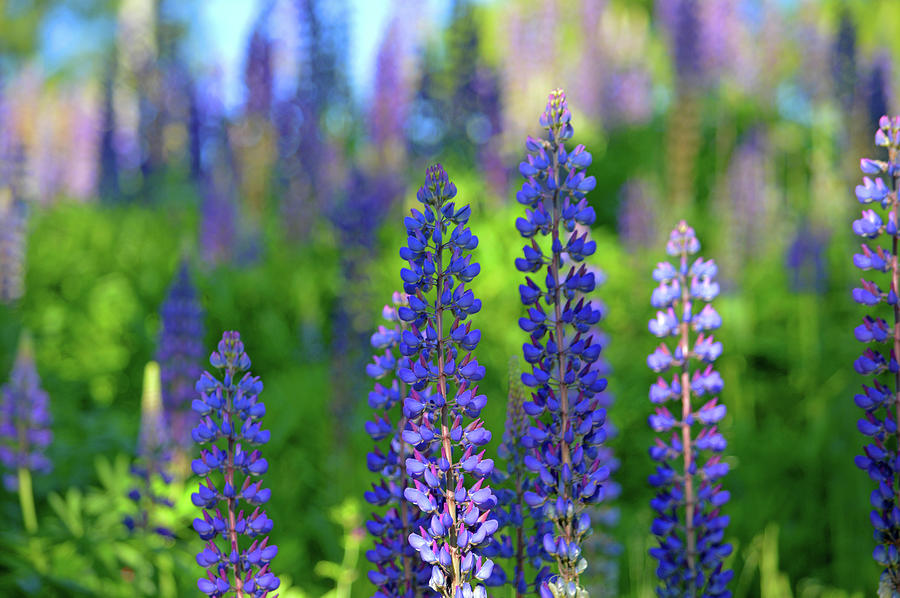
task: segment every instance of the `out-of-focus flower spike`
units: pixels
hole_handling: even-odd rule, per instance
[[[9,491],[19,491],[26,530],[33,533],[37,528],[31,485],[31,473],[47,473],[53,468],[45,452],[52,440],[51,419],[48,394],[42,389],[35,362],[32,336],[26,331],[22,331],[15,361],[7,383],[0,387],[0,461],[6,470],[3,479],[4,485]]]

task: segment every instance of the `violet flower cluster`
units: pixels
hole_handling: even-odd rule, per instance
[[[9,379],[0,389],[0,462],[8,470],[3,477],[4,486],[10,491],[19,490],[19,481],[23,472],[35,472],[48,473],[52,468],[52,464],[45,454],[46,449],[52,440],[51,420],[48,395],[41,387],[41,382],[36,368],[32,343],[28,335],[24,332]]]
[[[866,471],[877,486],[870,498],[873,509],[870,518],[874,528],[875,549],[872,556],[883,567],[882,584],[900,593],[900,506],[897,502],[897,490],[899,461],[897,423],[900,419],[900,367],[897,362],[900,351],[900,301],[897,296],[900,267],[897,262],[898,246],[898,212],[897,180],[900,175],[900,117],[889,118],[883,115],[875,135],[875,145],[888,149],[888,161],[861,159],[861,170],[866,175],[856,189],[857,199],[867,207],[852,225],[853,232],[865,240],[861,247],[862,251],[853,257],[854,266],[865,272],[872,271],[882,274],[888,287],[885,291],[875,280],[862,279],[860,287],[853,289],[852,296],[857,303],[873,308],[885,302],[886,311],[894,316],[890,322],[877,314],[866,315],[855,331],[856,339],[869,345],[854,363],[854,370],[872,380],[853,400],[865,413],[856,426],[868,439],[862,455],[856,457],[856,465]],[[883,245],[877,241],[883,234],[890,240]]]
[[[484,447],[492,438],[479,416],[486,403],[486,396],[478,394],[477,382],[486,374],[473,355],[481,335],[466,319],[481,309],[481,303],[466,286],[479,273],[480,265],[472,262],[470,253],[479,242],[467,226],[471,211],[469,206],[457,208],[453,201],[457,190],[440,164],[427,169],[425,184],[416,195],[424,207],[423,212],[414,208],[405,220],[408,238],[399,255],[409,264],[400,271],[409,305],[398,308],[398,316],[410,327],[401,334],[400,353],[409,358],[409,367],[397,369],[397,376],[411,388],[403,403],[410,419],[422,415],[421,424],[409,421],[401,437],[415,449],[406,462],[406,472],[414,479],[404,492],[406,499],[429,518],[428,525],[409,535],[409,541],[421,560],[431,566],[430,586],[445,598],[486,598],[485,586],[478,582],[489,579],[495,564],[482,553],[499,524],[490,514],[498,501],[487,482],[493,470],[493,460],[485,457]]]
[[[412,418],[402,403],[408,392],[408,385],[397,377],[398,368],[411,369],[409,357],[397,354],[404,325],[398,314],[398,308],[407,305],[405,296],[394,292],[392,305],[386,305],[382,313],[389,326],[380,325],[371,338],[371,344],[378,352],[366,369],[367,374],[376,381],[368,399],[370,408],[376,410],[374,419],[366,423],[366,431],[377,445],[366,457],[369,470],[380,475],[381,480],[365,493],[365,500],[373,505],[387,508],[382,515],[374,513],[366,523],[366,528],[375,539],[375,546],[366,552],[366,557],[375,567],[368,572],[369,579],[377,588],[374,598],[412,598],[431,594],[428,584],[431,576],[431,567],[420,559],[409,544],[408,537],[421,526],[428,525],[428,521],[417,507],[406,500],[403,493],[411,484],[405,470],[405,461],[412,453],[413,447],[403,439],[402,434],[410,420],[420,426],[423,414]],[[423,446],[421,454],[431,454],[431,447]]]
[[[193,440],[203,447],[200,457],[192,462],[192,470],[196,475],[205,477],[191,498],[195,505],[202,508],[203,517],[194,519],[193,527],[207,544],[195,560],[208,571],[198,582],[199,589],[210,597],[226,596],[264,598],[280,585],[280,581],[270,570],[270,562],[277,553],[276,545],[269,545],[267,535],[274,525],[261,507],[270,499],[270,490],[262,487],[261,475],[266,473],[268,464],[256,447],[268,443],[270,435],[269,430],[262,430],[260,421],[265,413],[264,404],[257,399],[263,387],[260,379],[249,372],[250,362],[238,332],[224,332],[216,351],[210,355],[210,364],[222,373],[221,381],[208,372],[203,372],[195,387],[201,398],[193,400],[192,407],[202,418],[192,432]],[[253,542],[241,549],[241,536],[248,538]],[[219,486],[210,476],[213,472],[221,473]],[[216,543],[216,536],[221,536],[223,547]],[[246,514],[241,505],[253,510]]]
[[[650,369],[658,373],[674,372],[670,381],[660,376],[650,388],[649,397],[656,408],[648,423],[656,433],[670,433],[668,439],[658,438],[649,453],[658,466],[648,482],[659,491],[650,504],[656,513],[651,529],[660,544],[649,551],[659,562],[657,573],[661,583],[656,592],[661,597],[729,598],[732,593],[726,588],[734,573],[723,568],[723,559],[731,553],[731,545],[722,541],[729,517],[721,513],[721,507],[731,498],[719,481],[730,469],[721,457],[727,443],[716,427],[727,412],[716,396],[723,388],[723,381],[712,365],[722,352],[722,345],[709,333],[721,326],[721,318],[709,302],[719,294],[715,261],[699,257],[689,264],[690,257],[699,251],[700,246],[693,229],[682,220],[671,233],[666,248],[668,254],[679,259],[677,265],[660,262],[652,274],[659,285],[652,293],[651,304],[660,311],[649,323],[649,331],[659,338],[675,337],[678,341],[673,351],[664,341],[646,360]],[[674,415],[669,408],[670,401],[678,405]],[[699,433],[692,433],[694,424],[700,424]],[[700,364],[692,372],[691,359]],[[698,334],[692,340],[691,329]],[[695,400],[704,402],[697,408]]]
[[[597,248],[586,229],[596,218],[584,195],[595,187],[595,179],[584,174],[592,159],[582,144],[567,152],[564,142],[573,136],[571,117],[563,90],[553,90],[539,124],[548,131],[547,139],[528,138],[526,145],[530,153],[518,169],[526,179],[516,199],[528,207],[525,218],[518,218],[515,224],[521,235],[530,241],[515,266],[522,272],[543,274],[543,286],[530,277],[519,287],[522,302],[529,310],[519,323],[530,339],[523,346],[524,357],[532,369],[522,375],[522,382],[532,390],[531,400],[522,406],[533,421],[521,442],[529,450],[524,463],[535,476],[534,489],[524,495],[529,506],[540,509],[538,516],[553,522],[554,528],[541,537],[546,559],[556,563],[556,577],[542,581],[539,591],[544,598],[587,595],[578,578],[588,565],[583,555],[584,538],[591,531],[590,513],[585,509],[602,501],[610,469],[602,463],[600,449],[605,437],[605,412],[596,396],[606,388],[606,381],[594,366],[602,349],[591,329],[600,320],[601,312],[587,297],[595,289],[595,275],[581,262]],[[542,247],[537,239],[549,236],[549,247]]]
[[[162,399],[169,439],[176,450],[187,450],[191,442],[190,432],[198,421],[198,416],[191,408],[191,403],[195,395],[194,384],[202,372],[204,325],[204,313],[197,297],[197,292],[192,282],[187,263],[183,260],[169,289],[166,299],[160,309],[162,327],[160,331],[156,358],[160,366]]]

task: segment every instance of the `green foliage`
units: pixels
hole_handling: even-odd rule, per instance
[[[174,541],[151,533],[129,533],[122,522],[123,516],[134,506],[125,496],[131,485],[128,457],[120,455],[111,462],[101,457],[96,458],[95,471],[100,486],[83,491],[75,486],[62,493],[52,493],[46,498],[49,509],[39,520],[39,529],[35,535],[13,529],[0,535],[0,545],[3,562],[14,574],[0,577],[0,589],[5,595],[76,596],[102,596],[119,597],[140,596],[170,598],[183,595],[190,586],[190,577],[196,575],[191,566],[191,552],[194,542]],[[194,510],[181,484],[166,489],[179,499],[173,509],[163,514],[163,522],[180,531],[183,539]]]

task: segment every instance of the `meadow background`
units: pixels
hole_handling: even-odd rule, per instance
[[[647,330],[652,271],[671,226],[684,217],[695,226],[705,255],[720,262],[724,393],[732,501],[728,506],[735,597],[840,598],[874,596],[878,578],[868,513],[871,482],[852,462],[863,445],[852,398],[862,381],[851,367],[861,348],[851,334],[864,312],[851,301],[853,237],[859,157],[878,157],[871,143],[878,117],[896,109],[895,63],[900,57],[900,5],[889,0],[697,0],[632,0],[384,1],[370,17],[355,0],[276,0],[244,3],[155,0],[4,1],[0,8],[0,382],[6,379],[23,329],[33,334],[37,363],[53,416],[52,474],[34,476],[39,532],[25,534],[16,494],[0,491],[0,595],[189,597],[198,594],[192,478],[173,483],[175,540],[130,535],[122,524],[139,430],[143,367],[156,354],[161,305],[182,258],[188,262],[205,314],[207,354],[225,329],[239,330],[265,390],[271,517],[284,596],[369,597],[362,494],[376,478],[365,468],[369,337],[399,280],[403,213],[411,207],[426,165],[441,160],[469,204],[483,274],[471,285],[484,307],[473,323],[484,331],[477,355],[487,369],[485,418],[498,444],[504,423],[509,359],[521,352],[519,274],[512,265],[523,244],[512,223],[524,211],[514,200],[526,134],[539,134],[537,120],[553,87],[566,89],[578,142],[593,154],[596,253],[590,261],[607,275],[597,294],[605,304],[615,449],[620,465],[617,576],[596,583],[610,596],[642,598],[653,596],[650,521],[648,387],[655,380],[644,359],[657,343]],[[229,19],[251,10],[243,28]]]

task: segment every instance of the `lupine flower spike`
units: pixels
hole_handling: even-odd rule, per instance
[[[125,516],[124,525],[131,531],[138,529],[146,530],[150,529],[161,536],[172,537],[173,533],[169,528],[154,524],[154,512],[158,506],[170,508],[174,505],[168,498],[158,493],[157,487],[159,482],[167,486],[172,480],[168,470],[171,465],[170,460],[169,442],[162,404],[160,385],[160,368],[156,362],[149,362],[145,367],[141,411],[141,420],[137,454],[137,460],[130,470],[138,484],[129,491],[128,496],[138,507],[137,516]]]
[[[594,366],[602,349],[591,329],[601,318],[600,310],[587,297],[595,288],[595,275],[581,262],[597,248],[586,228],[594,222],[595,214],[584,195],[596,186],[594,176],[585,177],[584,170],[591,162],[591,156],[581,144],[568,152],[564,143],[574,135],[564,91],[552,91],[539,123],[547,132],[547,139],[527,138],[526,146],[530,153],[518,169],[526,179],[516,199],[529,208],[525,218],[516,219],[517,231],[530,242],[515,263],[520,272],[542,273],[537,282],[528,276],[519,288],[522,302],[529,310],[519,323],[530,339],[523,346],[524,357],[532,369],[522,375],[522,382],[531,389],[531,399],[522,405],[532,422],[521,441],[527,450],[525,464],[535,477],[534,488],[523,495],[528,505],[538,510],[536,515],[554,524],[541,538],[545,560],[556,563],[556,574],[540,583],[540,593],[543,598],[581,597],[588,595],[578,578],[588,565],[582,554],[585,536],[592,530],[588,507],[601,501],[610,470],[601,462],[600,445],[605,439],[605,410],[599,404],[598,394],[606,388],[606,381]]]
[[[528,419],[523,408],[526,393],[524,385],[520,381],[520,367],[518,358],[512,358],[509,367],[509,384],[506,422],[503,438],[498,450],[498,455],[507,462],[505,475],[498,476],[499,470],[495,470],[495,476],[510,480],[509,485],[513,487],[497,492],[500,503],[505,510],[505,527],[510,535],[508,539],[514,560],[513,581],[516,598],[520,598],[528,593],[528,585],[525,578],[525,563],[536,556],[540,549],[538,537],[543,534],[529,534],[525,529],[526,505],[524,501],[524,493],[532,487],[532,481],[523,462],[527,453],[520,440],[527,433]],[[547,523],[539,520],[535,523],[539,526]]]
[[[375,443],[386,444],[386,452],[378,445],[368,454],[367,463],[370,470],[382,477],[365,495],[366,501],[373,505],[388,507],[383,515],[375,514],[366,523],[367,530],[375,539],[375,546],[365,554],[374,567],[368,574],[370,581],[377,587],[376,598],[394,598],[422,596],[427,591],[432,568],[420,559],[409,544],[408,537],[422,525],[428,525],[428,521],[417,507],[406,500],[404,493],[411,482],[405,471],[405,459],[413,454],[413,448],[401,437],[409,420],[421,426],[422,414],[411,419],[402,402],[408,393],[408,385],[397,377],[396,373],[399,368],[411,369],[409,357],[397,355],[402,330],[409,328],[399,319],[398,308],[407,305],[406,296],[394,292],[392,305],[385,305],[383,315],[389,326],[380,326],[371,338],[371,344],[378,352],[366,369],[367,374],[376,381],[369,395],[369,407],[376,410],[375,418],[366,424],[366,431]],[[432,454],[428,447],[423,447],[424,454]],[[391,422],[396,415],[396,424]]]
[[[0,176],[0,303],[12,304],[20,298],[24,291],[24,267],[27,215],[28,210],[24,200],[13,194],[13,185],[8,185]]]
[[[265,413],[264,404],[257,399],[263,383],[249,372],[250,362],[238,332],[225,332],[210,360],[211,365],[222,372],[222,381],[205,371],[195,385],[200,398],[194,400],[192,407],[202,418],[192,433],[194,441],[204,446],[199,459],[192,461],[192,472],[205,478],[191,498],[194,504],[203,509],[203,517],[194,519],[193,527],[207,544],[195,559],[208,573],[198,581],[198,588],[209,597],[264,598],[281,584],[279,579],[270,572],[270,562],[278,552],[276,546],[269,544],[267,535],[274,525],[261,507],[270,499],[270,490],[262,488],[261,475],[266,473],[268,465],[256,447],[267,443],[270,436],[269,430],[262,430],[260,421]],[[241,541],[242,535],[250,539],[249,545]],[[251,512],[247,515],[241,503]],[[215,541],[221,535],[221,545]]]
[[[165,300],[160,309],[161,323],[156,357],[159,364],[162,383],[161,390],[165,418],[169,431],[169,440],[177,453],[187,451],[191,443],[190,433],[199,418],[190,408],[194,395],[194,383],[202,373],[204,325],[204,313],[197,297],[197,292],[192,282],[187,262],[182,261]]]
[[[471,327],[468,317],[481,309],[481,303],[466,286],[479,273],[480,265],[472,262],[470,252],[477,247],[478,240],[466,226],[471,213],[470,206],[457,208],[453,201],[457,190],[440,164],[427,169],[425,185],[416,193],[424,211],[413,209],[405,221],[408,239],[399,254],[409,265],[400,271],[409,305],[398,308],[398,317],[410,327],[401,334],[400,353],[409,358],[411,367],[398,369],[397,376],[411,388],[403,404],[410,418],[422,415],[421,425],[409,420],[402,437],[414,447],[413,455],[406,459],[406,472],[414,479],[403,495],[430,519],[408,538],[421,559],[431,567],[430,586],[445,598],[486,598],[485,586],[478,582],[489,579],[495,564],[482,553],[499,524],[490,514],[498,501],[487,482],[493,470],[493,460],[484,457],[484,447],[492,438],[479,416],[486,403],[486,396],[478,394],[477,382],[483,378],[485,371],[472,354],[480,339],[480,331]]]
[[[10,491],[18,491],[26,530],[33,533],[37,528],[31,481],[31,472],[49,472],[53,465],[44,453],[53,438],[49,427],[51,419],[48,407],[48,395],[41,387],[34,359],[33,345],[29,334],[24,332],[20,341],[17,355],[9,380],[0,390],[0,461],[8,471],[3,478],[4,486]]]
[[[651,528],[660,543],[649,552],[660,562],[656,572],[661,582],[656,592],[661,598],[676,597],[730,598],[731,592],[726,588],[734,573],[723,568],[723,559],[731,553],[731,545],[723,542],[724,530],[730,519],[719,510],[730,498],[729,492],[722,489],[720,480],[730,469],[721,456],[727,443],[716,427],[727,412],[716,396],[723,388],[723,381],[712,365],[722,352],[722,345],[709,333],[721,326],[721,318],[709,302],[719,294],[715,261],[699,257],[690,264],[690,257],[699,251],[700,245],[691,227],[682,220],[670,234],[666,253],[680,259],[677,266],[667,262],[660,262],[652,274],[659,285],[652,293],[651,304],[660,311],[649,323],[649,331],[659,338],[675,337],[677,343],[673,351],[664,342],[646,359],[650,369],[658,373],[674,371],[670,382],[660,376],[650,388],[649,396],[656,409],[648,423],[656,433],[670,433],[668,440],[657,438],[649,453],[658,466],[648,482],[659,490],[650,506],[657,512]],[[674,415],[669,409],[669,401],[679,407]],[[692,433],[695,422],[701,428],[697,434]],[[700,366],[691,371],[692,360]]]
[[[853,259],[855,266],[864,271],[872,271],[889,276],[887,291],[883,290],[875,280],[862,279],[860,287],[853,289],[852,296],[856,302],[875,309],[881,302],[888,305],[880,311],[894,314],[890,322],[876,314],[865,316],[855,331],[856,339],[869,345],[853,365],[858,374],[871,378],[871,385],[863,385],[861,393],[854,396],[855,403],[866,412],[856,425],[868,439],[862,455],[856,457],[856,464],[868,473],[877,486],[870,498],[873,508],[870,519],[874,527],[875,548],[872,556],[884,568],[880,584],[890,590],[889,596],[900,596],[900,505],[897,501],[899,461],[897,423],[900,419],[900,367],[897,360],[900,353],[900,304],[897,299],[900,282],[900,266],[897,261],[898,247],[898,208],[897,181],[900,174],[900,117],[882,116],[875,134],[875,145],[888,149],[888,161],[861,159],[861,169],[865,176],[856,189],[857,200],[867,207],[852,225],[853,232],[865,241]],[[883,233],[890,239],[889,244],[881,245],[877,241]]]

